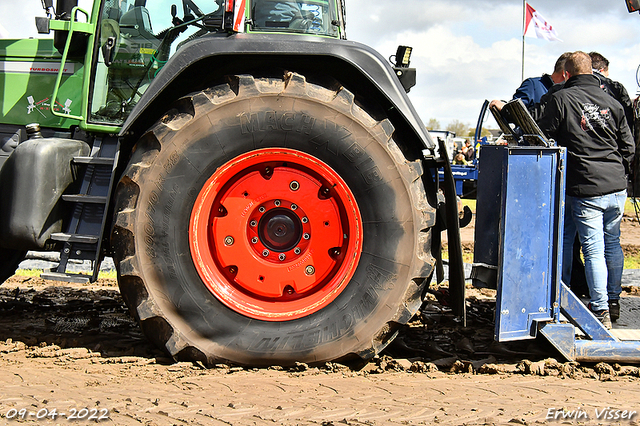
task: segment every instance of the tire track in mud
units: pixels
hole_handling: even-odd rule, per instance
[[[5,416],[11,408],[46,409],[63,412],[84,407],[109,410],[110,424],[127,425],[160,425],[181,424],[204,425],[293,425],[498,424],[545,424],[549,409],[583,410],[590,415],[587,424],[604,423],[595,418],[595,411],[609,407],[639,411],[638,367],[613,364],[582,365],[556,361],[549,352],[532,352],[525,346],[496,346],[491,344],[491,296],[480,293],[471,301],[470,322],[475,326],[462,329],[446,318],[426,314],[403,329],[400,338],[385,355],[364,366],[344,366],[333,362],[314,368],[301,364],[289,370],[277,367],[253,369],[221,365],[208,369],[198,363],[173,363],[150,345],[130,318],[113,281],[102,281],[90,286],[63,286],[36,278],[14,277],[0,288],[0,423],[9,423]],[[47,424],[69,424],[68,420],[40,421],[31,418],[22,423]],[[637,416],[624,424],[638,424]]]

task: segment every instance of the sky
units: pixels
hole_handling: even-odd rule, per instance
[[[509,100],[521,82],[522,68],[522,40],[523,2],[519,0],[347,0],[347,38],[371,46],[387,58],[394,54],[398,45],[413,46],[411,66],[417,68],[417,84],[408,94],[425,124],[431,119],[436,119],[443,129],[455,119],[474,128],[484,99],[498,99]],[[554,42],[526,37],[525,44],[524,77],[533,77],[552,72],[555,61],[565,51],[598,51],[610,61],[610,77],[624,84],[632,99],[638,94],[637,71],[640,64],[640,13],[628,13],[624,0],[581,0],[577,1],[531,0],[530,5],[553,26],[562,42]],[[0,0],[0,37],[21,38],[35,35],[34,15],[43,16],[40,0]],[[490,118],[485,126],[498,127]],[[196,4],[210,2],[214,0],[195,0]],[[81,6],[89,1],[81,0]]]

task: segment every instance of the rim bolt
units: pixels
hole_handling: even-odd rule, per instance
[[[224,243],[226,246],[230,246],[234,244],[234,238],[232,236],[228,236],[224,238]]]
[[[304,233],[303,235],[303,239],[308,240],[310,239],[310,234],[308,233]]]
[[[289,186],[292,191],[297,191],[300,187],[300,183],[294,180],[295,181],[291,181]]]
[[[269,255],[269,251],[270,250],[264,249],[262,253],[264,257],[270,256]]]
[[[297,246],[294,250],[294,252],[297,256],[298,255],[301,253],[301,249],[298,247]]]
[[[280,261],[284,261],[286,259],[286,255],[284,253],[280,253],[278,257]]]
[[[255,244],[258,242],[258,238],[257,237],[253,237],[251,240],[252,243]]]
[[[308,224],[308,219],[306,216],[301,219],[302,223],[306,224],[307,222]]]
[[[315,270],[313,266],[310,265],[305,268],[305,274],[308,275],[313,275],[315,272]]]
[[[256,220],[251,220],[250,222],[250,226],[253,227],[257,226],[257,224]]]
[[[262,206],[258,209],[260,213],[264,213],[266,210],[264,206]]]
[[[291,210],[296,210],[298,207],[296,204],[291,204]]]
[[[278,207],[279,207],[281,203],[280,200],[275,200],[274,203],[275,206]]]

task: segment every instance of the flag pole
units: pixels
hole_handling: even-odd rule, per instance
[[[523,0],[523,20],[522,41],[522,61],[521,76],[521,80],[524,81],[524,70],[525,50],[525,35],[526,27],[525,29],[526,21],[526,0]]]

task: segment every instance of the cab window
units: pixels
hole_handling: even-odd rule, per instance
[[[330,6],[334,3],[329,1],[315,0],[296,1],[284,0],[254,0],[252,6],[252,14],[253,30],[265,32],[289,32],[333,36],[337,36],[339,28],[334,24],[337,20],[335,9]]]

